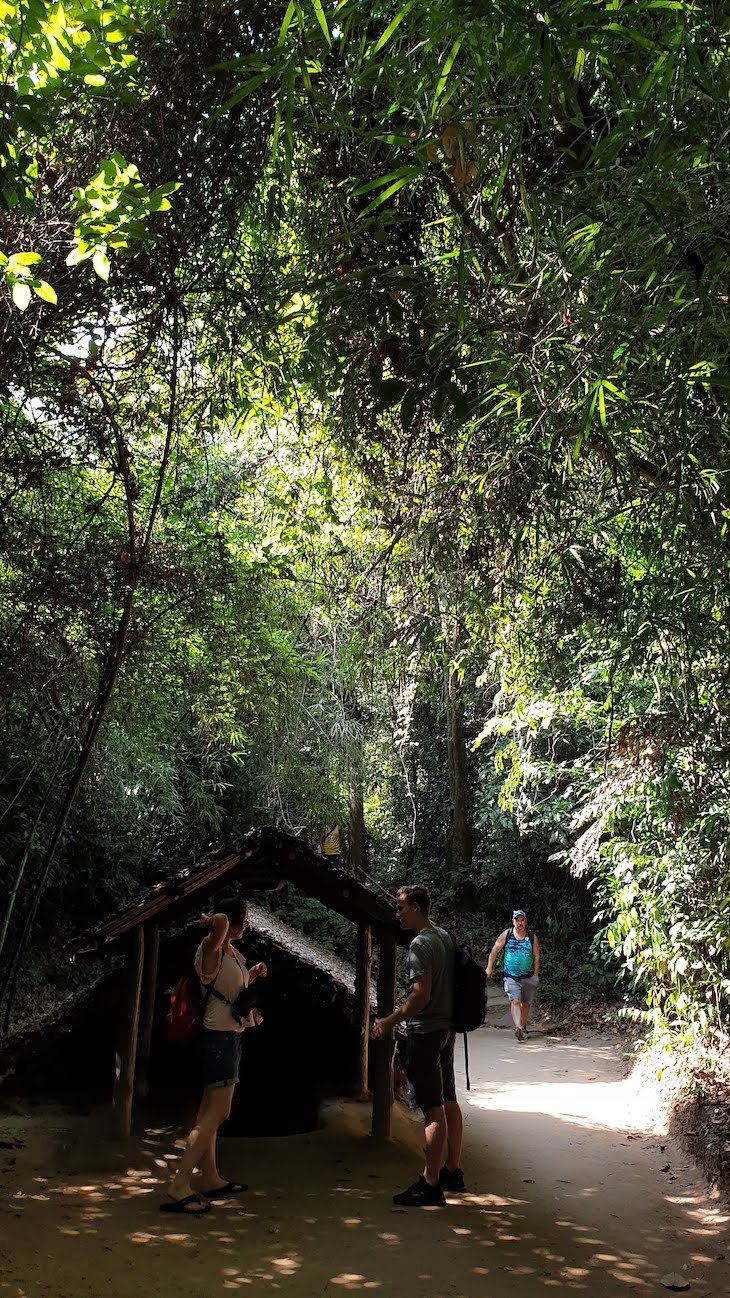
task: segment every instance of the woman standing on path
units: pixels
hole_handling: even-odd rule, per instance
[[[522,909],[515,909],[512,914],[512,927],[505,930],[497,939],[489,955],[486,971],[488,978],[492,977],[496,957],[504,948],[504,961],[503,968],[504,988],[510,1002],[510,1008],[517,1040],[522,1043],[528,1034],[527,1023],[539,980],[540,960],[540,947],[537,937],[528,931],[526,912]]]
[[[236,998],[258,978],[267,976],[266,964],[260,963],[248,970],[243,957],[231,944],[241,938],[248,924],[246,902],[230,896],[221,902],[217,913],[202,918],[209,931],[198,948],[195,959],[195,971],[200,979],[206,996],[202,1040],[204,1092],[195,1123],[187,1138],[185,1150],[168,1188],[168,1199],[160,1205],[162,1211],[199,1216],[209,1211],[212,1201],[244,1192],[248,1186],[222,1178],[217,1168],[216,1151],[218,1129],[230,1114],[233,1096],[239,1076],[243,1031],[263,1021],[255,1009],[244,1018],[234,1013]],[[200,1189],[194,1192],[190,1181],[195,1167],[200,1169]]]

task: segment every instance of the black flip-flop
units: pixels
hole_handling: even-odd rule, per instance
[[[207,1214],[211,1209],[211,1203],[206,1201],[201,1195],[194,1193],[179,1199],[169,1199],[159,1205],[162,1212],[175,1213],[192,1217],[199,1217]]]
[[[248,1191],[248,1185],[232,1181],[228,1182],[214,1190],[206,1191],[201,1191],[201,1197],[210,1203],[217,1200],[231,1197]]]

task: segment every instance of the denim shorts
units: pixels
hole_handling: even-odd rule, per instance
[[[441,1107],[444,1103],[456,1099],[454,1072],[454,1051],[455,1035],[454,1030],[448,1028],[426,1033],[407,1032],[407,1077],[413,1087],[418,1105],[422,1110]]]
[[[204,1029],[202,1041],[203,1084],[205,1088],[218,1088],[236,1084],[239,1080],[240,1063],[243,1033]]]
[[[531,1005],[534,999],[538,985],[538,978],[535,974],[521,979],[516,979],[508,976],[504,977],[504,989],[510,1001],[520,1001],[524,1004]]]

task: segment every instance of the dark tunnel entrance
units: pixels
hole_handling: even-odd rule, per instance
[[[263,958],[270,973],[260,986],[259,1006],[264,1020],[262,1026],[244,1032],[240,1080],[235,1092],[231,1116],[221,1130],[223,1136],[267,1136],[288,1135],[314,1130],[320,1125],[320,1105],[325,1096],[349,1093],[354,1081],[354,1032],[351,1020],[352,998],[345,987],[262,935],[247,933],[240,946],[250,964]],[[198,1099],[202,1088],[197,1048],[170,1047],[164,1042],[163,1024],[167,1001],[164,991],[192,961],[196,945],[179,940],[169,943],[160,961],[161,1002],[156,1018],[150,1074],[150,1096],[156,1101],[172,1089],[181,1090],[181,1078],[189,1079],[186,1090]]]
[[[348,1094],[352,1091],[355,1069],[354,1029],[351,1022],[352,996],[344,984],[259,933],[248,933],[241,946],[249,963],[263,958],[269,967],[269,976],[261,985],[260,1008],[264,1018],[262,1026],[244,1032],[240,1081],[235,1092],[231,1115],[220,1134],[239,1137],[281,1136],[313,1131],[319,1126],[322,1100],[330,1096]],[[3,1094],[54,1099],[85,1112],[108,1103],[113,1083],[122,979],[118,969],[98,983],[53,1031],[31,1037],[13,1073],[2,1088]],[[191,966],[201,930],[183,932],[161,943],[147,1098],[135,1102],[137,1122],[192,1123],[202,1091],[199,1045],[169,1046],[164,1037],[164,1018],[169,1002],[167,991]]]

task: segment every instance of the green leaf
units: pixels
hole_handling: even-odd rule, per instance
[[[448,83],[449,76],[455,60],[463,42],[465,33],[462,33],[455,41],[449,54],[446,60],[433,97],[433,111],[435,112]]]
[[[157,187],[152,191],[151,196],[153,198],[160,196],[165,196],[173,193],[181,188],[181,182],[173,181],[168,181]]]
[[[290,0],[283,19],[279,33],[277,43],[279,45],[283,45],[289,28],[295,13],[299,13],[299,6],[296,0]]]
[[[388,42],[407,15],[412,7],[414,0],[407,0],[407,2],[392,20],[375,45],[368,49],[365,56],[367,58],[374,57]]]
[[[33,290],[37,296],[43,300],[53,304],[57,304],[58,299],[55,291],[52,286],[45,281],[40,280],[33,283]]]
[[[329,45],[331,46],[331,37],[325,13],[322,4],[322,0],[312,0],[313,8],[320,27]]]
[[[267,65],[263,70],[244,81],[212,115],[211,122],[223,116],[250,94],[267,81],[271,80],[273,76],[273,69]]]
[[[43,259],[39,253],[31,251],[12,254],[9,260],[11,265],[22,266],[29,266],[39,262]]]
[[[362,214],[363,217],[367,215],[385,202],[391,197],[403,188],[412,180],[422,174],[419,169],[409,169],[409,174],[403,176],[391,184],[380,194],[369,203]]]
[[[103,281],[108,281],[110,270],[110,263],[105,251],[99,248],[94,254],[92,260],[92,264],[95,272]]]
[[[606,426],[606,414],[605,397],[603,385],[601,384],[598,388],[598,396],[599,416],[601,425],[605,428]]]
[[[377,402],[374,409],[376,413],[381,412],[394,406],[400,402],[403,398],[406,386],[402,380],[394,378],[383,379],[379,386]]]
[[[419,396],[418,391],[415,387],[411,387],[406,392],[401,403],[400,412],[400,422],[404,433],[408,432],[413,424],[419,402]]]
[[[21,311],[25,311],[31,300],[31,290],[29,285],[24,281],[16,281],[12,289],[12,298],[17,308]]]

